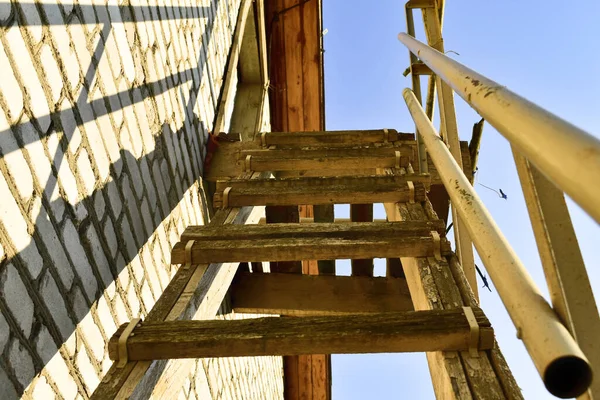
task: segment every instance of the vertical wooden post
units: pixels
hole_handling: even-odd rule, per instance
[[[324,131],[324,110],[322,56],[322,19],[321,0],[310,1],[300,4],[295,0],[271,0],[266,2],[265,16],[270,54],[270,92],[272,131],[277,132],[306,131]],[[284,394],[286,399],[327,399],[331,397],[330,382],[330,355],[309,355],[284,357]],[[315,217],[316,221],[329,221],[333,219],[333,206],[323,206],[314,211],[312,206],[303,206],[298,213],[298,207],[267,208],[267,222],[274,221],[282,222],[286,218],[299,222],[299,217]],[[320,267],[315,259],[304,264],[305,271],[330,273],[334,271],[335,262],[321,262]],[[297,262],[285,269],[290,272],[301,273],[302,269]],[[273,271],[280,270],[278,262]]]

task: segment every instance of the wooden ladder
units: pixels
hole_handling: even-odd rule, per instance
[[[427,196],[435,170],[431,165],[428,174],[416,173],[416,142],[413,135],[384,130],[286,133],[263,133],[249,143],[237,142],[228,157],[240,171],[238,178],[218,181],[212,205],[219,210],[208,226],[188,226],[173,249],[171,262],[198,273],[194,281],[199,286],[211,263],[246,263],[236,274],[228,289],[233,311],[283,316],[238,320],[191,320],[182,313],[176,318],[158,318],[151,312],[146,320],[122,325],[109,341],[109,356],[118,363],[187,358],[348,353],[426,352],[437,398],[521,398],[520,392],[495,342],[492,327],[477,302],[445,235],[445,223],[438,218]],[[234,217],[247,207],[383,203],[387,214],[386,222],[291,223],[236,225]],[[400,259],[403,272],[381,277],[353,276],[304,275],[262,272],[261,262],[346,259],[361,260],[374,258]],[[256,266],[251,273],[248,263]]]

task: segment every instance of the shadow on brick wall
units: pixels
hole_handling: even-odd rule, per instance
[[[0,174],[4,174],[14,201],[4,202],[0,239],[6,255],[0,266],[0,310],[5,323],[0,317],[0,397],[9,398],[22,395],[27,387],[66,342],[60,353],[79,391],[89,391],[90,380],[86,375],[83,351],[96,375],[101,375],[106,355],[105,348],[98,347],[98,339],[104,341],[111,336],[125,313],[127,319],[147,313],[164,288],[160,282],[161,269],[169,275],[169,241],[177,237],[185,223],[180,213],[188,212],[187,220],[206,223],[209,214],[201,177],[206,126],[194,113],[203,71],[211,75],[210,66],[206,65],[207,46],[211,41],[219,0],[214,0],[210,7],[192,9],[180,6],[181,16],[196,13],[206,16],[204,37],[200,44],[198,66],[153,82],[144,81],[116,94],[89,101],[90,84],[96,76],[111,26],[105,22],[77,98],[71,100],[76,106],[36,117],[29,109],[11,129],[0,133]],[[154,150],[137,155],[123,148],[123,130],[130,128],[124,122],[116,136],[117,150],[111,150],[107,138],[114,133],[97,130],[103,140],[91,137],[87,124],[121,109],[148,104],[158,107],[154,97],[177,87],[183,111],[181,128],[174,130],[172,124],[164,123],[152,133]],[[64,10],[57,5],[13,4],[9,18],[2,23],[3,27],[22,26],[31,20],[26,14],[40,12],[42,25],[59,25],[59,16],[64,16]],[[161,14],[162,7],[107,6],[109,14],[119,13],[123,21],[136,21],[136,17],[144,16],[145,20],[175,18],[173,13]],[[79,5],[71,12],[82,21],[98,7]],[[29,167],[33,178],[29,195],[28,183],[22,180],[19,168]],[[85,131],[83,142],[74,152],[70,151],[79,130]],[[98,153],[108,160],[108,172],[102,171],[97,158]],[[71,349],[68,342],[77,326],[76,345]],[[199,203],[200,215],[186,206],[191,202]],[[51,372],[46,378],[62,391]],[[211,107],[218,103],[218,96],[213,93]],[[93,318],[91,326],[80,322]],[[133,110],[124,118],[134,118]],[[139,133],[129,131],[129,139]]]

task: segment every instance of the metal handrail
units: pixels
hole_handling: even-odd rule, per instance
[[[401,32],[397,38],[439,77],[445,82],[506,138],[556,186],[567,194],[600,224],[600,140],[498,84],[406,34]]]
[[[485,207],[472,186],[438,134],[412,91],[407,88],[403,94],[412,117],[421,134],[429,155],[437,170],[453,204],[472,237],[476,248],[518,332],[537,368],[549,392],[560,397],[575,397],[585,392],[592,381],[592,370],[587,359],[565,326],[561,322],[536,285]]]

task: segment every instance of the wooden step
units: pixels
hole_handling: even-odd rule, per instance
[[[251,180],[239,179],[218,182],[213,202],[214,207],[224,207],[224,193],[227,189],[227,206],[232,207],[268,205],[272,206],[307,204],[311,205],[320,204],[357,204],[391,202],[409,202],[411,195],[411,191],[407,182],[412,182],[414,188],[412,192],[415,201],[424,201],[429,175],[409,174],[400,176],[388,175],[355,177],[311,177],[279,179],[255,179]]]
[[[329,156],[337,155],[342,158],[345,152],[349,155],[348,151],[363,151],[362,156],[369,156],[371,160],[370,164],[363,164],[354,157],[351,162],[347,160],[344,166],[331,162],[324,164],[313,163],[309,166],[316,169],[311,169],[300,171],[300,176],[327,176],[331,177],[340,176],[366,176],[378,174],[376,170],[381,163],[382,158],[379,152],[383,151],[385,157],[389,157],[389,149],[400,148],[401,156],[401,166],[406,166],[406,159],[411,160],[412,167],[418,170],[418,163],[414,162],[416,155],[416,140],[401,140],[393,143],[381,144],[356,149],[336,147],[332,145],[325,145],[330,148],[318,150],[314,148],[310,151],[330,151]],[[213,155],[210,168],[204,178],[212,182],[219,180],[238,178],[245,170],[246,156],[253,154],[248,152],[257,151],[257,155],[266,152],[285,152],[289,155],[293,155],[304,150],[297,148],[268,150],[261,146],[259,142],[250,141],[246,142],[221,142],[217,151]],[[472,175],[468,142],[461,142],[462,161],[467,177]],[[442,184],[436,169],[428,157],[429,172],[431,176],[431,185],[438,185]],[[318,169],[326,165],[330,165],[325,169]],[[310,162],[303,159],[304,163]]]
[[[391,312],[413,311],[412,302],[405,279],[399,278],[303,275],[279,273],[238,273],[230,288],[231,307],[235,312],[261,314],[293,315],[300,316],[330,315],[354,313]]]
[[[367,145],[372,145],[376,143],[391,143],[399,141],[409,141],[415,139],[413,133],[400,133],[393,129],[379,129],[377,130],[351,130],[331,131],[309,132],[268,132],[258,134],[256,139],[260,144],[267,147],[274,146],[278,148],[321,147],[347,147]]]
[[[462,351],[470,347],[471,329],[463,308],[445,310],[330,316],[287,318],[272,317],[251,319],[222,321],[217,320],[199,321],[143,322],[134,329],[126,344],[128,359],[137,361],[163,359],[315,354],[376,353],[401,352]],[[491,349],[495,340],[491,324],[480,309],[472,309],[479,326],[478,349]],[[127,324],[121,326],[109,341],[108,348],[110,359],[118,360],[118,340]]]
[[[258,172],[269,171],[300,171],[330,169],[366,169],[407,167],[409,163],[415,160],[416,142],[394,146],[376,147],[346,148],[308,149],[270,149],[244,150],[239,153],[238,163],[243,164],[244,171],[254,171]]]
[[[189,226],[184,232],[179,243],[174,246],[171,256],[171,264],[185,263],[185,245],[190,240],[196,240],[191,249],[191,260],[192,264],[230,262],[276,261],[378,258],[399,257],[431,257],[437,253],[450,254],[450,244],[443,236],[438,244],[430,232],[435,231],[442,237],[444,230],[443,221],[410,221],[412,222],[376,223],[323,223],[301,224],[236,225],[218,226]]]

